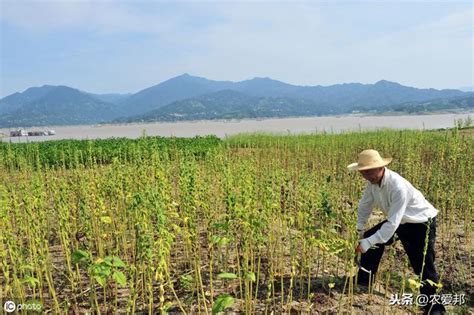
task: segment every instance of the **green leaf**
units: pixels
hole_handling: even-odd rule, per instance
[[[228,239],[229,238],[223,237],[219,240],[218,245],[218,246],[222,247],[229,243],[230,240]]]
[[[23,280],[22,281],[23,283],[27,283],[29,285],[34,288],[38,283],[39,285],[39,280],[33,277],[29,276],[25,276]]]
[[[93,276],[96,277],[100,277],[105,279],[109,277],[111,273],[111,267],[104,263],[106,262],[103,261],[99,264],[94,264],[90,267],[90,271]]]
[[[94,263],[95,265],[99,265],[104,263],[104,259],[101,258],[97,258]]]
[[[256,282],[256,276],[254,272],[247,272],[245,275],[245,277],[246,279],[251,281],[252,282]]]
[[[126,266],[126,264],[118,257],[114,256],[112,259],[112,265],[117,268],[125,268]]]
[[[217,278],[220,279],[236,279],[239,277],[236,274],[232,273],[227,273],[223,272],[225,273],[221,273],[217,275]]]
[[[113,264],[113,258],[111,256],[107,256],[103,259],[105,260],[103,261],[106,265],[111,267]]]
[[[113,273],[112,277],[120,286],[125,287],[127,283],[126,277],[123,272],[117,271]]]
[[[218,245],[220,247],[224,246],[229,243],[230,240],[226,237],[213,236],[212,239],[212,244],[214,245]]]
[[[80,250],[76,250],[71,254],[72,262],[75,264],[80,264],[78,263],[88,262],[90,259],[90,255],[88,252]]]
[[[221,295],[216,299],[212,308],[212,314],[216,314],[220,312],[222,312],[227,308],[234,304],[234,298],[228,294],[224,294],[222,295]]]
[[[194,282],[194,278],[190,275],[185,275],[180,277],[180,285],[184,286],[185,287],[190,287],[192,286]]]
[[[94,278],[100,286],[104,287],[105,283],[106,283],[106,279],[100,276],[95,276]]]
[[[212,244],[215,245],[213,244],[218,244],[218,242],[219,242],[221,238],[219,236],[215,235],[213,235],[211,241]]]
[[[99,275],[101,275],[106,278],[110,276],[111,272],[111,268],[110,267],[101,265],[98,270],[99,270]]]

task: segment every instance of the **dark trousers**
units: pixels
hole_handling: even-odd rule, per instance
[[[411,265],[415,273],[419,276],[422,270],[421,280],[429,279],[438,284],[439,278],[435,268],[435,250],[436,224],[436,218],[434,218],[424,223],[410,223],[400,224],[395,233],[400,240],[408,256]],[[394,241],[393,235],[390,240],[384,244],[377,244],[361,255],[361,261],[360,266],[370,272],[370,274],[360,268],[358,274],[358,282],[364,284],[368,284],[369,278],[374,279],[377,270],[386,245],[391,245]],[[423,285],[420,289],[420,294],[424,294],[430,296],[436,293],[436,288],[424,280]],[[377,232],[386,221],[383,221],[370,229],[364,233],[365,239]],[[428,233],[427,253],[424,255],[425,242]],[[437,304],[432,309],[444,309],[443,305]],[[423,257],[424,259],[424,267],[423,264]]]

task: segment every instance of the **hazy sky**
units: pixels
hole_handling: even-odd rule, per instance
[[[65,85],[96,93],[135,92],[183,73],[219,80],[239,81],[256,77],[268,77],[297,85],[328,85],[351,82],[372,83],[384,79],[415,87],[456,88],[473,85],[473,51],[474,7],[471,1],[327,1],[323,2],[245,1],[104,1],[82,1],[76,0],[44,1],[0,0],[0,35],[1,43],[0,96],[46,84]]]

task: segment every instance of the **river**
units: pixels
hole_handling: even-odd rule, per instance
[[[67,139],[102,139],[116,137],[137,138],[144,134],[151,136],[165,136],[190,137],[208,135],[215,135],[222,138],[239,133],[248,132],[288,133],[295,134],[299,133],[332,132],[337,133],[347,131],[374,130],[383,128],[406,129],[433,129],[453,127],[456,119],[466,119],[469,115],[473,117],[474,113],[460,113],[455,114],[410,115],[388,116],[353,115],[339,116],[309,117],[273,119],[252,119],[223,121],[164,122],[109,125],[54,126],[48,126],[56,131],[56,135],[52,136],[22,137],[3,137],[3,141],[22,142]],[[30,131],[45,129],[42,127],[33,127],[25,129]],[[14,129],[3,128],[0,132],[9,135],[9,131]]]

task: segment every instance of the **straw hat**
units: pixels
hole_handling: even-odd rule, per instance
[[[392,160],[392,158],[382,158],[378,151],[369,149],[370,150],[365,150],[358,154],[358,162],[351,164],[347,166],[349,170],[354,171],[358,171],[372,169],[382,167],[388,165]]]

